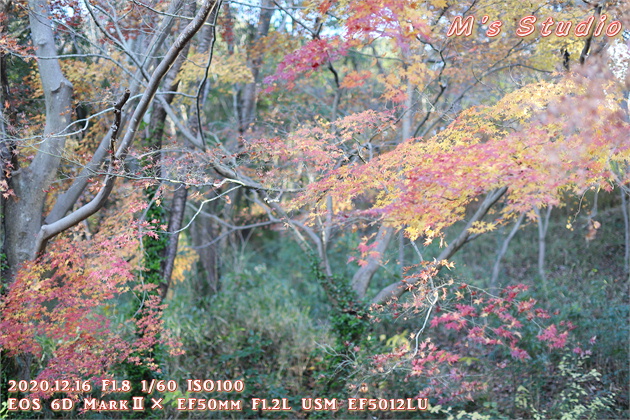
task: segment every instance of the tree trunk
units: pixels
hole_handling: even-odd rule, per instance
[[[30,0],[29,5],[29,17],[32,39],[35,49],[45,99],[46,121],[42,140],[38,147],[38,152],[30,165],[13,173],[11,185],[17,198],[6,202],[6,225],[7,255],[11,276],[15,274],[21,263],[34,257],[37,236],[42,225],[43,220],[42,216],[46,192],[56,176],[66,141],[65,131],[70,123],[72,112],[71,102],[72,92],[72,84],[64,77],[57,58],[48,58],[57,56],[53,33],[49,18],[48,5],[45,0]]]
[[[145,236],[143,240],[144,256],[144,269],[143,274],[146,282],[159,285],[160,296],[164,298],[168,289],[177,248],[177,244],[183,211],[179,211],[178,216],[177,229],[157,233],[158,237]],[[158,179],[162,178],[161,161],[161,152],[167,113],[162,102],[156,101],[153,106],[148,129],[148,134],[145,143],[150,152],[146,159],[142,162],[143,166],[152,169],[146,171],[145,176]],[[162,184],[160,181],[149,187],[145,190],[145,199],[148,203],[148,208],[145,216],[147,220],[159,220],[161,224],[167,224],[167,215],[164,207],[156,203],[156,196]],[[189,43],[183,50],[165,77],[164,84],[169,92],[177,91],[178,82],[176,78],[186,58],[189,48]],[[165,105],[170,106],[174,98],[173,93],[164,96]],[[164,267],[170,267],[168,278],[164,277]],[[187,15],[194,15],[194,10],[189,10]],[[173,220],[171,214],[171,220],[168,224],[171,228]],[[177,201],[177,194],[173,201]],[[179,187],[185,191],[185,187]],[[171,252],[173,246],[175,251]],[[176,202],[173,207],[177,207]]]
[[[382,256],[390,242],[395,230],[394,228],[382,225],[379,230],[374,242],[377,243],[374,251],[379,254],[377,255],[369,257],[366,265],[358,269],[353,277],[351,285],[359,298],[363,298],[365,295],[371,280],[373,276],[380,266]]]
[[[262,0],[259,20],[254,37],[248,48],[248,65],[252,74],[253,82],[245,85],[242,90],[241,94],[239,110],[239,132],[242,136],[251,126],[255,120],[255,109],[257,101],[257,85],[260,84],[262,76],[260,72],[263,60],[263,53],[257,49],[259,41],[268,34],[270,26],[271,17],[273,13],[272,4],[272,0]]]
[[[185,206],[187,199],[187,189],[184,185],[178,187],[174,194],[170,211],[170,217],[167,231],[169,235],[166,249],[162,260],[161,273],[162,282],[160,286],[162,299],[165,298],[171,283],[171,279],[178,247],[179,235],[182,224],[185,211]]]
[[[210,296],[218,292],[219,288],[219,271],[218,244],[215,240],[217,233],[210,218],[199,215],[194,221],[190,231],[194,248],[199,256],[199,264],[201,269],[199,274],[199,278],[196,284],[196,290],[199,296]]]
[[[624,223],[624,273],[628,276],[630,281],[630,223],[628,203],[627,196],[626,198],[627,192],[623,185],[620,189],[621,195],[621,200],[622,212]]]
[[[509,244],[517,232],[524,218],[525,214],[526,213],[522,213],[517,220],[514,225],[512,229],[504,241],[498,253],[497,258],[493,267],[492,276],[490,281],[489,288],[491,291],[496,288],[500,269],[501,261],[505,255],[508,249]]]
[[[547,280],[545,267],[546,245],[546,237],[550,216],[551,210],[551,206],[549,206],[546,211],[544,217],[538,208],[534,208],[538,219],[538,241],[539,245],[538,262],[538,269],[539,273],[545,293],[548,291],[547,286]]]
[[[5,114],[4,107],[0,106],[0,193],[9,192],[11,181],[11,172],[18,169],[18,161],[16,157],[12,152],[15,146],[9,135],[9,128],[6,124],[11,124],[10,121],[14,121],[11,110],[7,109]],[[6,269],[6,237],[5,220],[6,200],[3,194],[0,194],[0,279],[9,279],[9,274]],[[7,73],[7,54],[0,52],[0,104],[10,103],[11,99]],[[0,4],[0,13],[8,15],[10,11],[10,2],[3,0]],[[6,36],[4,30],[0,32],[0,36]],[[0,290],[2,290],[2,280],[0,280]]]

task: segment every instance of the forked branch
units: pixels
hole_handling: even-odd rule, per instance
[[[217,0],[206,0],[195,17],[184,29],[177,38],[153,73],[145,91],[132,116],[129,125],[121,142],[115,151],[114,150],[118,127],[113,127],[113,133],[110,148],[113,152],[110,162],[110,170],[116,160],[122,160],[127,153],[142,120],[157,91],[161,81],[186,45],[203,25],[213,8],[217,6]],[[52,223],[43,225],[38,233],[33,255],[31,257],[35,257],[44,250],[48,240],[84,220],[102,208],[111,192],[116,178],[111,169],[106,176],[101,188],[94,198],[88,203],[71,213]],[[125,92],[125,97],[115,106],[120,111],[129,95]],[[116,123],[120,124],[120,112],[116,112]]]
[[[475,222],[481,221],[491,208],[507,191],[507,187],[503,187],[488,194],[480,206],[456,239],[449,244],[440,254],[437,258],[438,263],[435,268],[438,270],[443,266],[438,262],[450,259],[462,246],[474,238],[471,234],[470,229]],[[382,304],[393,298],[398,298],[408,291],[409,284],[402,281],[398,281],[382,289],[372,301],[372,303]]]

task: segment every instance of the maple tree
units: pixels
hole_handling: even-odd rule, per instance
[[[274,75],[266,79],[271,94],[281,86],[291,89],[313,89],[329,73],[328,113],[300,125],[287,135],[257,138],[251,142],[256,163],[267,169],[265,184],[306,189],[288,204],[295,211],[311,206],[306,220],[289,222],[304,247],[316,249],[324,275],[333,276],[326,252],[335,229],[358,229],[381,225],[358,246],[360,266],[351,281],[356,296],[362,299],[395,231],[403,231],[411,243],[422,237],[427,245],[437,238],[444,243],[446,230],[464,219],[466,224],[457,236],[448,242],[433,263],[420,260],[420,267],[371,297],[377,308],[412,290],[416,302],[436,288],[431,281],[461,247],[482,234],[526,215],[541,226],[539,267],[544,282],[544,237],[551,207],[563,207],[571,194],[579,196],[591,189],[612,190],[619,187],[624,197],[628,181],[627,110],[627,81],[614,76],[602,52],[610,39],[531,39],[450,38],[443,36],[453,19],[440,19],[451,14],[474,14],[488,5],[402,2],[328,2],[307,11],[298,22],[313,39],[282,60]],[[461,104],[468,93],[488,80],[504,81],[499,72],[509,72],[521,67],[517,89],[497,97],[493,91],[488,92],[489,103]],[[353,110],[353,100],[366,92],[366,82],[372,78],[382,85],[375,95],[382,105],[366,112]],[[521,3],[496,17],[511,24],[516,16],[555,11],[547,1],[536,5]],[[328,15],[344,25],[343,35],[322,36]],[[330,301],[349,305],[340,312],[356,312],[356,301],[338,299],[334,286],[328,284]],[[359,70],[356,61],[342,58],[357,53],[373,58],[371,70]],[[561,15],[579,21],[589,16],[587,9],[564,7]],[[430,107],[413,127],[414,113],[428,95]],[[553,325],[538,336],[560,343]],[[624,15],[623,4],[611,5],[617,19]],[[312,28],[303,23],[309,13],[318,15]],[[301,177],[286,183],[298,163]],[[583,66],[573,73],[565,73],[572,65],[570,58]],[[278,206],[260,203],[270,212],[284,213]],[[338,117],[347,96],[347,115]],[[451,353],[451,359],[441,357],[437,360],[454,362],[459,357]],[[483,61],[473,52],[483,48]],[[597,17],[603,11],[599,5],[593,9]],[[547,219],[542,219],[540,209],[546,208]],[[377,45],[388,53],[378,56]],[[516,348],[512,356],[525,357]],[[372,75],[375,64],[382,74]],[[392,60],[384,71],[382,61]],[[447,105],[439,111],[439,101]]]
[[[102,229],[90,239],[64,238],[52,244],[50,251],[35,261],[29,261],[22,268],[11,288],[2,307],[3,317],[1,323],[3,348],[7,349],[7,357],[29,354],[43,361],[44,368],[36,375],[39,380],[76,380],[96,379],[98,384],[105,378],[113,378],[113,372],[118,364],[125,361],[160,372],[153,350],[158,343],[167,346],[174,355],[181,351],[176,342],[163,331],[160,314],[163,306],[158,296],[147,294],[156,286],[151,284],[133,284],[135,267],[139,261],[134,257],[138,246],[138,238],[129,227],[133,226],[133,213],[128,211],[122,214],[112,215],[105,220]],[[138,310],[138,316],[117,325],[114,320],[119,319],[117,302],[132,288],[144,301]],[[35,397],[52,397],[54,389],[41,389],[34,393]],[[68,394],[76,399],[80,393],[78,389]],[[29,372],[21,372],[27,378]],[[133,340],[134,333],[139,337]]]
[[[278,168],[282,161],[303,163],[307,177],[294,184],[307,190],[291,205],[318,204],[312,217],[330,221],[342,215],[347,220],[353,213],[385,221],[376,241],[361,254],[377,256],[370,248],[391,239],[391,229],[402,229],[412,241],[423,235],[428,242],[443,234],[444,229],[461,220],[472,202],[485,196],[485,200],[456,241],[444,250],[439,260],[450,258],[465,242],[526,212],[534,220],[536,209],[562,205],[566,192],[580,194],[589,188],[607,188],[627,184],[627,171],[621,170],[627,158],[624,109],[625,84],[616,82],[607,65],[596,54],[586,68],[575,74],[554,73],[563,57],[550,58],[558,42],[564,42],[569,55],[583,60],[592,43],[600,42],[599,51],[610,40],[589,38],[585,44],[574,40],[536,38],[527,41],[508,37],[494,38],[443,37],[452,19],[430,19],[484,10],[485,4],[447,6],[441,2],[424,4],[393,1],[383,5],[379,2],[352,2],[337,5],[339,15],[332,13],[333,2],[322,5],[318,30],[309,30],[314,39],[282,60],[275,74],[267,79],[271,89],[282,81],[291,89],[299,77],[311,75],[321,67],[328,67],[334,80],[331,118],[300,128],[283,138],[255,140],[253,150],[274,163],[267,182],[286,182],[287,173]],[[344,79],[334,66],[353,50],[387,41],[394,58],[387,75],[375,75],[384,86],[380,99],[391,107],[336,118],[341,91],[352,98],[352,88],[361,87],[373,74],[348,70]],[[504,96],[492,106],[477,105],[457,113],[465,94],[496,72],[509,71],[517,66],[530,71],[521,75],[525,86]],[[345,36],[322,37],[320,33],[327,13],[343,21]],[[410,123],[417,108],[418,95],[436,97],[414,131]],[[501,198],[505,203],[501,217],[488,223],[481,220]],[[471,61],[470,54],[456,52],[478,50],[482,42],[493,47],[485,52],[483,63]],[[496,16],[508,23],[511,17],[528,14],[529,3]],[[377,296],[380,302],[391,292],[398,296],[403,288],[398,283]],[[566,8],[561,11],[574,19],[589,10]],[[358,199],[369,199],[360,212],[350,212]],[[453,84],[453,76],[470,77],[475,81]],[[355,279],[360,296],[369,281]],[[587,104],[589,111],[570,106],[573,100]],[[598,115],[594,122],[580,117],[585,111]],[[610,10],[623,17],[623,6],[615,5]],[[547,2],[537,4],[542,14],[550,10]],[[317,244],[320,258],[325,261],[324,245]],[[438,107],[443,99],[449,106],[439,114]],[[424,131],[424,141],[411,137]],[[280,141],[286,141],[287,149],[277,147]],[[396,129],[396,122],[401,121],[400,136]],[[547,73],[547,80],[535,82]],[[370,264],[363,258],[364,268]]]
[[[126,239],[132,232],[122,234],[122,242],[110,231],[102,228],[82,249],[62,238],[48,253],[45,248],[51,239],[85,221],[102,208],[112,193],[116,179],[125,175],[124,162],[145,115],[169,69],[178,70],[190,39],[203,27],[210,15],[215,14],[219,3],[209,1],[192,8],[191,17],[174,27],[174,15],[182,6],[181,1],[152,12],[152,20],[136,21],[140,9],[123,4],[86,4],[85,9],[79,3],[34,1],[4,6],[22,19],[13,25],[28,24],[34,47],[6,51],[20,52],[38,68],[29,84],[35,95],[43,95],[46,110],[32,127],[25,123],[27,113],[36,121],[39,110],[24,103],[23,98],[14,98],[6,77],[3,81],[6,108],[13,118],[3,119],[3,203],[3,285],[11,285],[3,304],[3,324],[2,347],[7,350],[6,356],[24,356],[19,374],[23,379],[31,376],[32,355],[42,353],[41,345],[34,343],[35,338],[53,340],[48,346],[48,367],[37,374],[39,379],[66,376],[89,378],[103,376],[113,366],[124,361],[143,365],[159,371],[153,355],[155,345],[166,341],[160,322],[161,297],[150,291],[169,282],[177,243],[161,250],[164,254],[171,253],[171,266],[157,280],[148,276],[149,281],[133,289],[140,295],[140,304],[136,311],[137,336],[126,341],[110,331],[108,320],[97,310],[130,287],[125,284],[136,276],[114,253],[117,247],[139,247]],[[94,114],[72,122],[73,92],[85,112],[96,93],[80,72],[69,80],[60,64],[60,58],[90,56],[90,52],[58,53],[54,33],[79,35],[87,23],[87,16],[101,32],[101,37],[81,38],[86,42],[74,49],[106,51],[109,44],[120,46],[138,77],[125,87],[118,82],[105,88],[105,95],[117,95],[112,124],[90,124]],[[94,78],[104,75],[96,70],[102,64],[87,59],[78,61],[78,70]],[[155,228],[163,221],[151,218],[136,225],[136,231],[157,239]],[[159,60],[139,58],[137,48],[148,48],[155,52],[163,48],[166,54]],[[96,55],[116,65],[112,73],[130,71],[115,54]],[[152,135],[159,151],[160,136],[154,132],[164,119],[154,110]],[[131,49],[127,43],[149,30],[155,33]],[[144,260],[150,274],[156,256],[147,255]],[[170,226],[177,232],[183,214],[181,210]],[[59,171],[67,173],[61,180],[63,193],[55,185]],[[30,330],[34,336],[29,339],[16,331]],[[50,305],[55,309],[51,315],[39,313]],[[84,365],[76,365],[74,360],[88,355]],[[130,202],[135,212],[147,207]],[[158,165],[154,159],[144,163],[147,168]],[[154,189],[148,192],[149,202],[156,198]],[[106,257],[108,268],[96,262]],[[49,281],[43,268],[54,273]],[[89,269],[84,266],[90,259],[95,265]],[[118,13],[126,13],[126,19],[115,18]],[[24,305],[30,309],[25,313],[18,309]],[[125,107],[129,101],[135,102],[131,109]],[[170,45],[165,43],[172,29]],[[156,153],[156,145],[151,143],[152,153]],[[8,40],[20,44],[8,34]],[[159,173],[147,179],[159,178]],[[42,320],[38,326],[32,320]]]
[[[389,0],[284,2],[263,0],[258,4],[208,1],[126,2],[100,0],[87,2],[33,0],[2,4],[2,138],[0,142],[3,265],[3,293],[0,344],[5,355],[44,358],[34,373],[28,361],[20,375],[100,377],[124,362],[158,368],[157,346],[169,344],[178,349],[162,328],[162,300],[168,300],[180,238],[187,234],[197,253],[202,273],[195,277],[198,298],[219,294],[222,261],[229,247],[245,246],[253,230],[265,227],[288,232],[310,264],[308,281],[318,283],[330,304],[336,345],[331,365],[341,366],[324,389],[337,392],[348,385],[348,358],[360,352],[370,326],[382,313],[420,319],[423,325],[406,344],[384,354],[370,354],[372,374],[392,371],[404,363],[411,377],[429,378],[417,395],[471,398],[488,388],[486,383],[467,380],[469,359],[492,352],[502,353],[500,364],[530,359],[523,337],[525,325],[534,321],[535,339],[556,350],[568,347],[571,324],[553,319],[530,298],[514,299],[528,287],[498,284],[499,264],[522,223],[538,224],[540,281],[547,290],[545,245],[551,212],[592,191],[612,194],[621,191],[624,214],[626,275],[630,245],[626,199],[629,184],[628,99],[630,81],[622,31],[557,36],[541,25],[529,36],[517,31],[520,19],[532,15],[560,22],[604,21],[629,27],[628,5],[622,1],[573,3],[549,1],[518,2]],[[509,286],[491,297],[445,277],[440,270],[458,268],[451,260],[465,246],[481,236],[504,228],[513,229],[495,263],[491,287]],[[126,294],[134,281],[141,282],[128,324],[113,324],[110,304]],[[399,246],[398,273],[385,285],[374,282],[396,240]],[[453,338],[449,349],[431,341],[427,330]],[[441,245],[434,258],[425,258],[418,243]],[[348,268],[339,268],[337,251],[342,240],[354,244],[341,255]],[[589,216],[589,236],[594,237],[601,225]],[[570,230],[578,219],[570,216],[567,225]],[[478,368],[491,375],[496,366]],[[79,365],[71,361],[89,353]],[[404,253],[413,247],[413,261]],[[449,386],[439,385],[450,374]]]

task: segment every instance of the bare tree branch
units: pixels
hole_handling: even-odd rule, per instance
[[[457,238],[448,245],[440,254],[437,258],[438,263],[443,260],[447,260],[453,256],[469,239],[471,235],[469,230],[475,222],[482,220],[493,205],[504,195],[508,188],[503,187],[489,193],[479,207],[473,216],[468,222]],[[384,288],[372,299],[372,303],[382,304],[393,298],[398,298],[408,291],[408,283],[400,281],[392,284]],[[442,266],[438,265],[438,269]]]
[[[382,224],[374,241],[377,245],[373,251],[379,255],[370,256],[367,261],[367,264],[359,268],[354,275],[352,279],[351,285],[360,299],[364,297],[370,282],[373,276],[380,266],[382,255],[390,242],[395,229]]]
[[[144,115],[153,99],[161,81],[186,45],[202,26],[210,13],[217,4],[216,0],[206,0],[194,18],[179,35],[163,59],[153,73],[145,91],[131,118],[130,124],[121,142],[113,156],[112,163],[114,159],[119,160],[124,158],[133,140]],[[82,221],[100,209],[104,204],[114,185],[115,177],[108,174],[101,189],[91,201],[77,210],[50,224],[43,225],[38,234],[34,253],[29,257],[33,258],[44,248],[47,241],[52,237]]]

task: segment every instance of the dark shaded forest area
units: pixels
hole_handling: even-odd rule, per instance
[[[0,0],[0,418],[108,418],[607,419],[629,417],[630,153],[630,4],[621,0],[572,1],[408,0]]]

